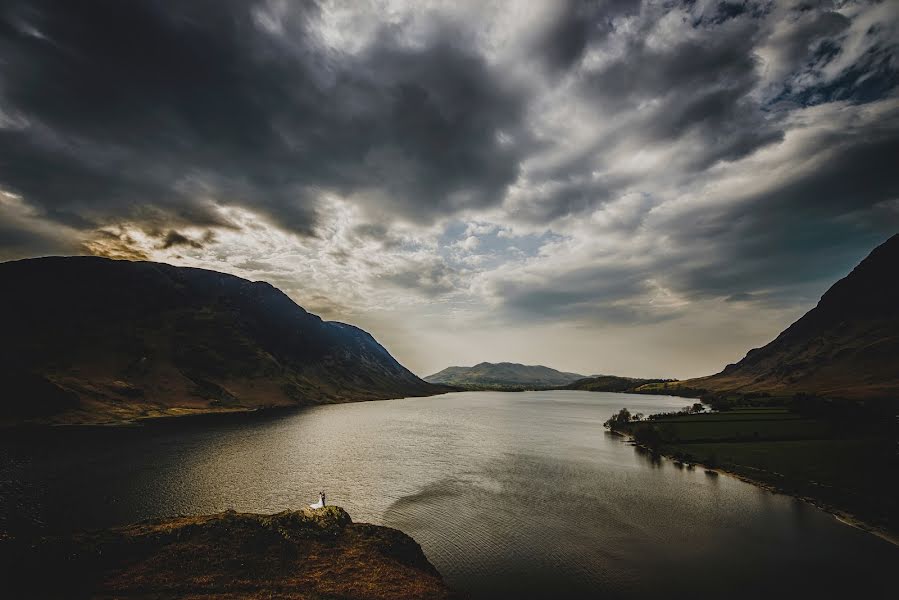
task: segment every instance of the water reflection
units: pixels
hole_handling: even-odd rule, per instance
[[[649,466],[657,468],[661,467],[662,461],[661,455],[646,448],[641,446],[634,445],[633,447],[636,455],[640,458]]]

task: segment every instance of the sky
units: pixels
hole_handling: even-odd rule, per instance
[[[899,229],[899,2],[667,2],[295,1],[5,0],[0,7],[0,260],[51,255],[85,254],[207,268],[273,283],[312,313],[364,327],[417,375],[484,361],[514,361],[591,374],[684,378],[711,374],[774,338],[875,247]]]

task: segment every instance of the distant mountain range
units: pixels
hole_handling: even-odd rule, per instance
[[[680,386],[710,391],[763,392],[775,395],[802,392],[828,397],[855,399],[898,398],[899,394],[899,233],[875,249],[849,275],[835,283],[823,296],[816,306],[764,347],[752,350],[738,363],[729,365],[717,375],[678,382]]]
[[[16,422],[23,420],[70,423],[117,422],[145,417],[426,395],[449,390],[423,381],[401,365],[369,333],[348,324],[326,321],[309,313],[272,285],[212,271],[147,262],[117,261],[93,257],[54,257],[0,263],[0,277],[5,291],[0,296],[0,420]]]
[[[483,362],[471,367],[449,367],[439,372],[425,377],[425,381],[435,384],[443,384],[466,389],[504,389],[547,388],[564,386],[585,377],[580,374],[560,371],[541,365],[527,365],[506,362],[496,363]]]

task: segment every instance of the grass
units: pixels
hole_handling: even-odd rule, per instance
[[[665,441],[692,442],[722,440],[748,440],[752,439],[769,440],[804,439],[827,437],[831,434],[832,426],[824,421],[800,418],[786,413],[761,415],[754,417],[747,414],[736,415],[728,414],[721,418],[717,415],[667,419],[655,421]]]
[[[784,492],[812,499],[823,506],[854,515],[875,528],[895,533],[899,530],[899,487],[897,487],[895,459],[891,460],[889,450],[884,441],[874,438],[844,438],[778,441],[686,443],[663,444],[663,453],[695,462],[718,467]]]
[[[413,539],[396,530],[364,524],[354,524],[342,509],[330,506],[316,511],[305,510],[271,515],[257,515],[229,512],[206,516],[182,517],[146,522],[129,527],[34,540],[0,540],[0,562],[9,568],[12,580],[3,582],[5,588],[15,591],[10,597],[152,598],[158,600],[222,598],[252,600],[274,599],[315,600],[322,598],[389,600],[455,598]]]
[[[742,407],[731,411],[666,417],[614,426],[619,430],[634,436],[661,453],[681,461],[721,468],[749,480],[780,491],[809,499],[832,511],[852,516],[894,539],[899,536],[899,464],[896,441],[887,436],[868,432],[877,429],[857,422],[849,424],[836,420],[807,418],[780,407]]]

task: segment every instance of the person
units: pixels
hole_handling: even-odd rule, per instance
[[[313,509],[317,509],[325,507],[325,494],[322,490],[319,493],[319,502],[308,505]]]

